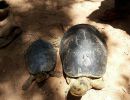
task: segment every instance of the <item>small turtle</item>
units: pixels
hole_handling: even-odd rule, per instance
[[[52,45],[49,43],[43,40],[39,39],[37,40],[31,44],[27,50],[27,51],[25,55],[26,63],[28,67],[30,74],[30,76],[27,81],[23,84],[22,88],[23,90],[27,90],[32,83],[33,81],[40,82],[48,78],[50,77],[48,76],[53,76],[60,77],[62,73],[54,71],[56,63],[56,52]]]
[[[72,26],[64,35],[61,41],[60,48],[60,54],[63,70],[66,81],[70,86],[70,88],[69,90],[72,95],[77,96],[81,96],[85,94],[87,90],[91,89],[92,88],[98,89],[102,89],[104,84],[103,81],[102,77],[106,70],[107,56],[107,48],[105,44],[104,44],[102,40],[99,36],[101,35],[99,31],[94,27],[90,25],[86,24],[77,24],[79,25]]]

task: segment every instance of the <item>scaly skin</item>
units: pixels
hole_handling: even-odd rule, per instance
[[[90,79],[85,77],[80,77],[76,79],[72,78],[71,77],[69,81],[70,81],[69,85],[70,83],[70,93],[75,96],[81,96],[85,94],[88,90],[92,88]]]
[[[104,86],[103,81],[100,77],[100,79],[93,79],[85,77],[81,77],[77,78],[73,79],[75,78],[70,78],[66,77],[66,80],[67,82],[70,86],[70,93],[75,96],[81,96],[85,94],[89,89],[93,88],[98,89],[102,89]]]

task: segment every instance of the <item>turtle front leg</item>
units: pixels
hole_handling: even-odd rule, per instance
[[[52,77],[58,77],[56,78],[62,77],[62,73],[58,71],[52,71],[48,74]]]
[[[92,79],[91,82],[92,88],[99,89],[101,89],[105,87],[105,86],[104,82],[102,78],[98,78],[100,79]]]
[[[35,82],[35,76],[31,75],[30,76],[25,82],[22,87],[22,90],[27,91],[25,90],[29,90],[28,89],[33,82],[34,80]]]

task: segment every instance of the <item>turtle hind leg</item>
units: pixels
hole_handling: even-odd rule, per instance
[[[57,78],[62,77],[62,73],[58,71],[53,71],[48,74],[52,77],[59,77]]]
[[[29,90],[28,89],[33,82],[34,80],[35,82],[35,77],[32,75],[30,75],[30,76],[25,82],[22,87],[22,90],[27,91],[25,90]]]
[[[102,78],[98,78],[100,79],[92,79],[91,82],[92,88],[100,90],[101,89],[105,87],[105,86],[104,82]]]

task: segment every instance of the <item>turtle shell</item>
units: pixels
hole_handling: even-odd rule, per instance
[[[48,72],[54,70],[56,63],[56,52],[52,45],[49,43],[40,39],[36,41],[31,44],[27,50],[27,52],[25,56],[26,62],[28,66],[29,72],[32,74],[37,74],[43,72]]]
[[[78,77],[82,76],[93,77],[100,77],[104,74],[106,70],[107,56],[107,49],[105,45],[99,36],[102,34],[94,27],[90,25],[86,24],[77,24],[79,25],[72,26],[64,35],[61,41],[60,48],[60,55],[64,72],[67,76],[72,77]]]

